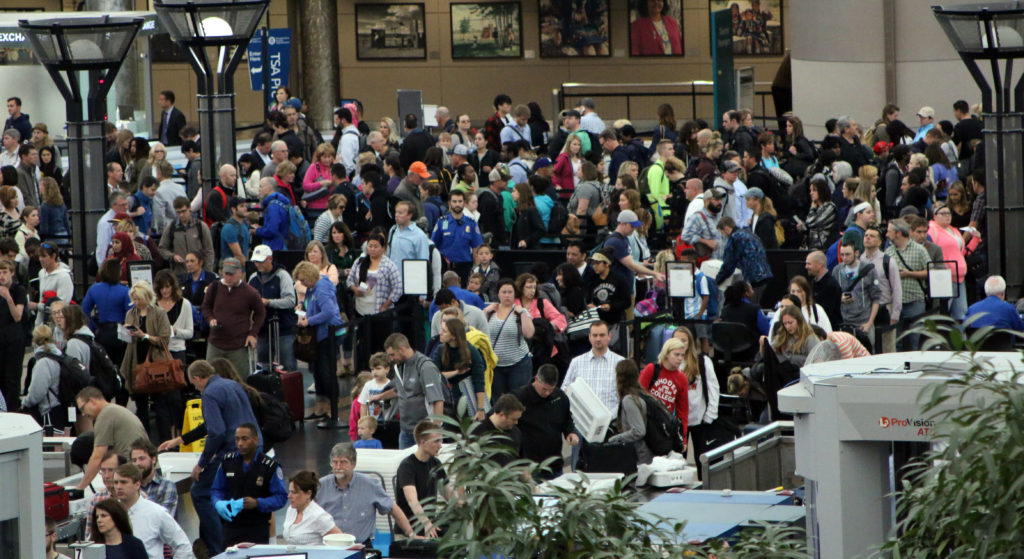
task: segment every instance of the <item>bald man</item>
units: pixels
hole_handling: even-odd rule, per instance
[[[236,195],[237,169],[229,164],[225,164],[220,167],[218,176],[219,184],[211,190],[206,200],[205,211],[206,220],[207,224],[226,222],[231,216],[231,211],[229,207],[229,200]]]
[[[825,311],[831,324],[838,325],[842,323],[841,308],[841,299],[842,291],[838,283],[829,273],[826,255],[821,251],[813,251],[807,255],[805,262],[805,268],[812,283],[815,303],[820,305]]]
[[[703,182],[697,178],[690,178],[684,184],[684,191],[686,198],[689,202],[683,221],[684,225],[689,220],[690,216],[699,212],[704,208],[704,201]]]

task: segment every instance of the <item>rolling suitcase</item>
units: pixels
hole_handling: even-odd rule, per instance
[[[288,405],[292,420],[302,422],[305,415],[304,405],[305,397],[302,375],[299,371],[286,371],[281,363],[280,354],[280,345],[279,322],[275,320],[271,320],[268,327],[268,352],[271,363],[270,368],[272,373],[276,373],[279,377],[284,402]]]

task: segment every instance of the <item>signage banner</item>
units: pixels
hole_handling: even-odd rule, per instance
[[[262,60],[263,50],[263,30],[257,30],[248,44],[247,50],[250,80],[253,91],[262,91],[264,80],[263,72],[270,69],[269,88],[271,93],[281,86],[287,86],[290,67],[290,50],[292,39],[291,30],[286,28],[269,30],[269,38],[267,46],[268,58],[266,63]]]

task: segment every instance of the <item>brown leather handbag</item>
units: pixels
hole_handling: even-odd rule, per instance
[[[137,394],[158,394],[184,388],[186,384],[183,366],[181,360],[169,358],[162,360],[152,360],[153,353],[152,348],[148,353],[145,361],[137,365],[134,369],[134,383],[133,392]],[[161,338],[155,338],[159,340],[165,354],[171,356],[166,344]]]

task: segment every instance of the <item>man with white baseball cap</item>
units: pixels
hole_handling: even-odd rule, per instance
[[[935,112],[933,108],[929,106],[924,106],[917,112],[916,116],[919,118],[920,126],[914,138],[915,143],[924,139],[927,132],[933,128],[935,124]]]
[[[259,332],[257,339],[257,358],[260,363],[270,364],[275,358],[279,358],[282,365],[289,371],[298,370],[293,348],[296,329],[297,317],[294,311],[297,299],[296,291],[291,274],[281,266],[275,263],[272,248],[263,244],[256,246],[250,259],[254,264],[257,271],[249,276],[248,283],[259,293],[261,301],[266,309],[266,319]],[[278,355],[272,355],[270,349],[272,345],[279,347]]]

